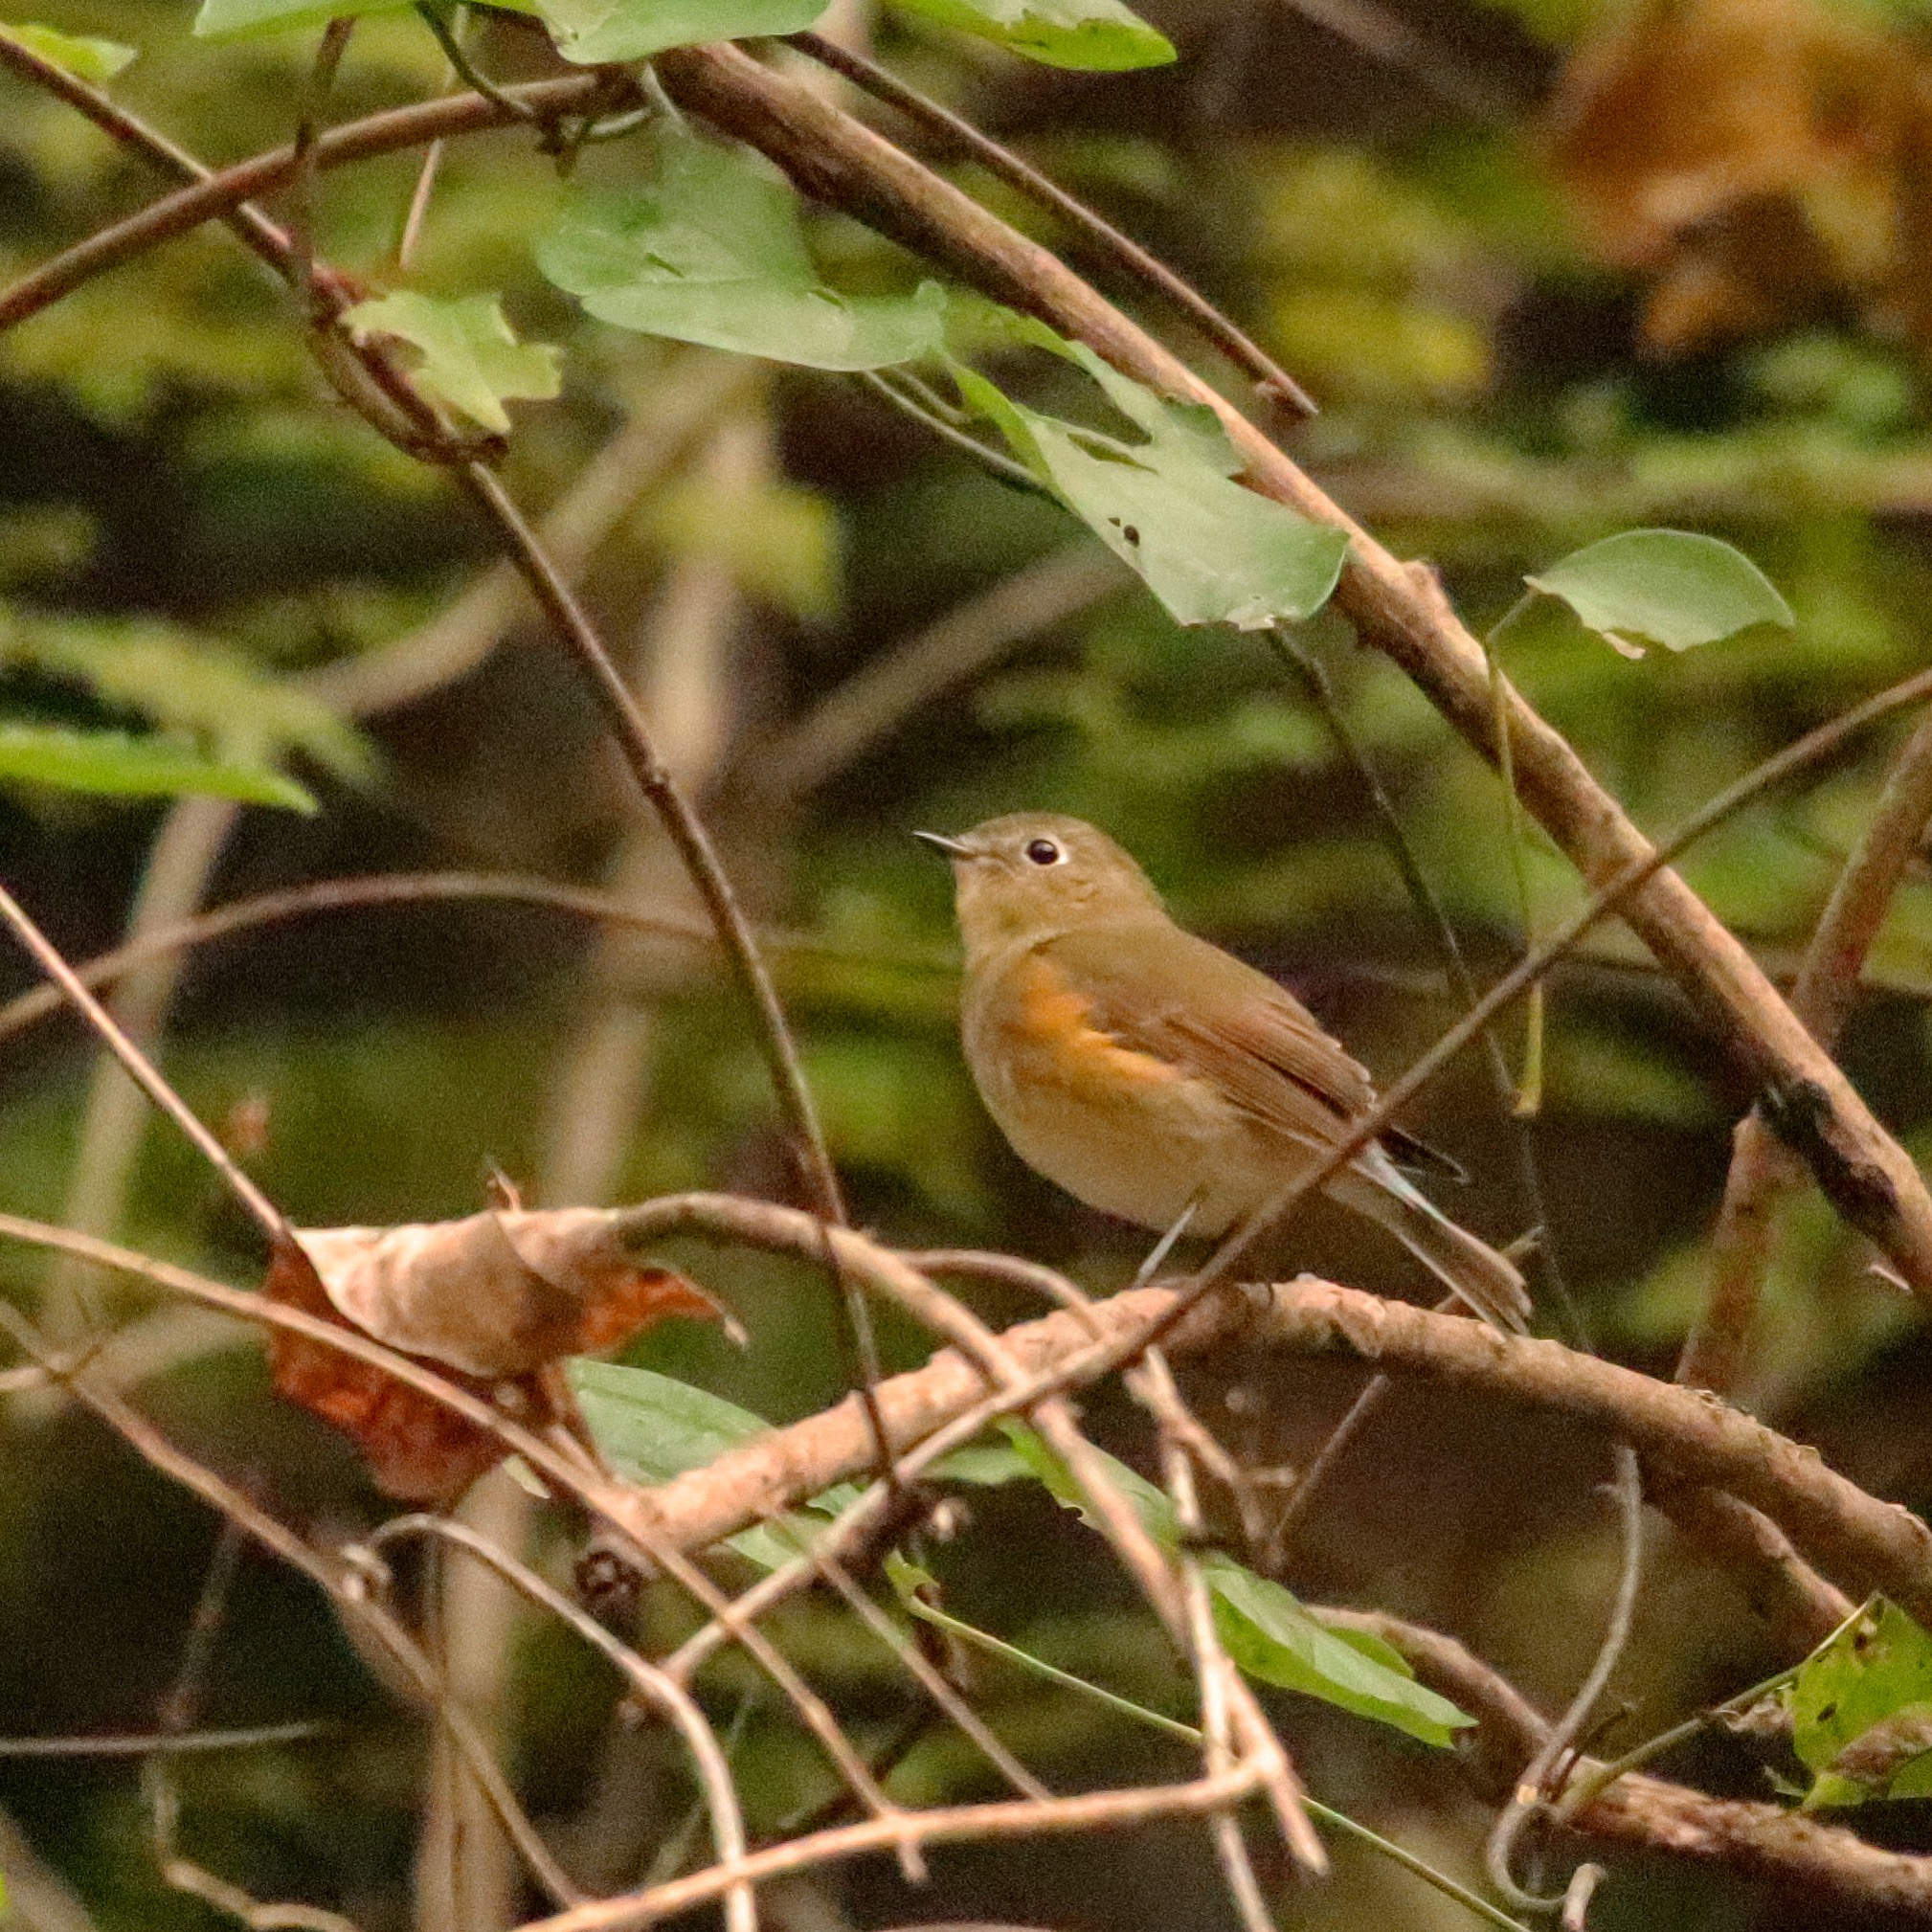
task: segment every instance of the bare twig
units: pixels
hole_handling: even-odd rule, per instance
[[[1918,850],[1932,814],[1932,715],[1914,730],[1892,766],[1862,838],[1837,880],[1808,948],[1789,999],[1793,1010],[1827,1053],[1832,1053],[1855,995],[1866,957],[1878,934],[1903,872]],[[1746,1354],[1768,1260],[1778,1206],[1793,1185],[1793,1161],[1754,1110],[1736,1127],[1732,1160],[1712,1243],[1710,1292],[1680,1356],[1676,1379],[1727,1393],[1735,1387]]]
[[[541,879],[505,874],[450,872],[384,874],[323,881],[253,896],[151,930],[73,969],[82,984],[94,991],[152,961],[235,934],[288,920],[378,907],[482,902],[537,907],[697,945],[715,943],[714,929],[703,918],[634,906],[610,894]],[[912,971],[948,975],[956,969],[939,955],[883,954],[879,948],[771,929],[760,933],[765,949],[780,955],[898,965]],[[31,989],[0,1006],[0,1041],[65,1008],[61,990],[51,985]]]
[[[843,1223],[843,1200],[788,1024],[754,937],[701,819],[658,753],[648,723],[575,596],[493,473],[478,461],[461,471],[465,486],[503,534],[549,621],[590,683],[640,790],[662,820],[717,930],[721,945],[757,1021],[758,1040],[820,1216],[829,1223]]]
[[[1598,1654],[1579,1690],[1519,1777],[1512,1796],[1495,1822],[1486,1845],[1486,1866],[1493,1884],[1513,1903],[1523,1909],[1545,1909],[1560,1903],[1526,1891],[1516,1881],[1512,1868],[1516,1846],[1525,1826],[1543,1804],[1553,1780],[1560,1783],[1562,1761],[1577,1749],[1607,1683],[1629,1645],[1643,1568],[1643,1497],[1639,1462],[1633,1450],[1621,1442],[1614,1447],[1616,1469],[1614,1487],[1621,1531],[1622,1552],[1616,1596]]]
[[[1718,1798],[1640,1773],[1625,1776],[1564,1823],[1599,1843],[1667,1853],[1782,1887],[1798,1887],[1847,1911],[1901,1914],[1918,1922],[1932,1921],[1932,1857],[1901,1853],[1866,1843],[1852,1832],[1770,1804]],[[1407,1658],[1423,1680],[1480,1719],[1479,1745],[1493,1784],[1507,1790],[1548,1733],[1545,1721],[1516,1689],[1451,1637],[1382,1613],[1323,1609],[1313,1612],[1323,1622],[1378,1635]]]
[[[1254,1766],[1243,1764],[1224,1776],[1179,1786],[1152,1786],[1041,1801],[1018,1800],[910,1811],[787,1840],[730,1864],[721,1864],[640,1893],[595,1902],[528,1924],[524,1932],[618,1932],[654,1923],[719,1897],[740,1881],[756,1882],[857,1857],[934,1845],[1025,1840],[1073,1831],[1122,1830],[1156,1820],[1210,1813],[1253,1792],[1261,1776]]]
[[[256,1220],[272,1244],[297,1246],[291,1225],[167,1081],[81,982],[58,952],[4,887],[0,887],[0,913],[24,948],[75,1006],[157,1109],[168,1117],[223,1179],[244,1208]]]
[[[786,41],[904,115],[926,133],[977,161],[993,174],[1063,220],[1125,273],[1182,312],[1202,334],[1254,381],[1265,399],[1292,415],[1312,417],[1319,411],[1307,393],[1232,321],[1148,251],[1062,189],[1017,153],[873,61],[809,30],[787,36]]]
[[[0,331],[23,322],[90,280],[213,219],[237,218],[248,245],[281,273],[289,258],[288,236],[249,203],[283,187],[297,169],[293,144],[213,172],[101,92],[11,39],[0,47],[0,65],[64,100],[114,137],[192,184],[83,240],[0,292]],[[472,92],[387,111],[328,130],[315,140],[310,163],[318,171],[449,138],[517,124],[520,119]],[[630,83],[609,69],[504,90],[547,119],[586,112],[631,98]]]
[[[668,1718],[686,1742],[711,1821],[713,1841],[721,1862],[743,1857],[746,1850],[745,1827],[723,1750],[703,1713],[683,1687],[618,1640],[529,1568],[461,1525],[433,1515],[414,1514],[388,1521],[369,1541],[373,1549],[404,1537],[434,1537],[467,1552],[595,1649],[626,1678],[635,1693]],[[732,1887],[726,1896],[727,1932],[755,1932],[757,1918],[750,1886]]]
[[[661,1568],[698,1602],[774,1680],[858,1793],[880,1816],[891,1809],[826,1705],[760,1632],[741,1622],[727,1596],[661,1532],[656,1510],[647,1495],[620,1487],[412,1357],[399,1354],[354,1330],[210,1280],[185,1269],[93,1238],[0,1213],[0,1235],[68,1252],[105,1268],[122,1270],[241,1319],[281,1328],[379,1368],[496,1438],[559,1490],[609,1523],[636,1563]],[[112,1402],[114,1426],[121,1428],[131,1412],[109,1392],[50,1363],[103,1416]],[[278,1554],[287,1555],[284,1543],[306,1556],[306,1546],[271,1524],[258,1534]],[[0,1324],[11,1327],[20,1319],[8,1304],[0,1301]],[[299,1562],[305,1572],[326,1583],[326,1573]],[[45,1353],[36,1342],[30,1350],[40,1359]],[[251,1519],[269,1521],[251,1506]]]
[[[169,1442],[164,1434],[96,1378],[63,1369],[29,1322],[9,1303],[0,1299],[0,1324],[23,1349],[66,1382],[76,1395],[154,1469],[188,1491],[263,1548],[308,1579],[327,1596],[350,1630],[369,1639],[368,1652],[391,1687],[424,1704],[452,1735],[539,1883],[555,1902],[565,1903],[578,1895],[550,1856],[465,1715],[449,1702],[430,1662],[404,1628],[379,1606],[371,1603],[352,1572],[316,1550],[244,1494]],[[109,1245],[73,1237],[65,1244],[103,1266],[121,1266]],[[136,1256],[144,1265],[132,1270],[149,1276],[187,1273]],[[259,1299],[224,1290],[241,1304]]]

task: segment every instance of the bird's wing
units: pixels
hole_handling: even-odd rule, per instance
[[[1307,1145],[1332,1146],[1342,1125],[1367,1112],[1376,1099],[1370,1077],[1293,996],[1259,971],[1184,930],[1164,922],[1158,927],[1107,925],[1076,929],[1049,940],[1041,952],[1090,999],[1091,1022],[1133,1049],[1162,1059],[1211,1081],[1244,1111],[1268,1127]],[[1391,1155],[1401,1162],[1459,1174],[1454,1162],[1393,1127],[1380,1136]]]

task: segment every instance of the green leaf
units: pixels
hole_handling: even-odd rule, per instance
[[[1134,444],[1056,418],[1010,399],[981,374],[955,361],[950,366],[967,405],[995,424],[1022,463],[1142,578],[1179,624],[1225,622],[1246,630],[1305,618],[1320,608],[1333,591],[1348,549],[1343,532],[1313,522],[1232,481],[1243,465],[1218,418],[1206,407],[1171,402],[1116,371],[1082,345],[1067,344],[1039,325],[1020,324],[1021,338],[1049,348],[1087,371],[1115,408],[1146,435]]]
[[[760,1417],[705,1390],[651,1371],[585,1358],[571,1358],[565,1365],[569,1384],[600,1452],[625,1480],[651,1487],[709,1464],[733,1448],[769,1430],[771,1426]],[[727,1539],[727,1546],[767,1570],[777,1568],[800,1552],[817,1526],[807,1517],[793,1514],[773,1524],[758,1524]],[[843,1482],[814,1498],[807,1508],[833,1516],[859,1497],[859,1490]]]
[[[227,40],[324,26],[331,19],[407,10],[413,0],[203,0],[191,31],[197,38]]]
[[[824,12],[828,0],[538,0],[536,10],[552,29],[558,51],[569,60],[586,65],[641,59],[669,48],[708,41],[786,34],[808,27]]]
[[[1449,1746],[1455,1730],[1475,1721],[1448,1700],[1415,1680],[1405,1658],[1368,1633],[1332,1630],[1314,1620],[1285,1587],[1249,1570],[1222,1554],[1204,1556],[1202,1568],[1215,1598],[1215,1626],[1231,1659],[1249,1676],[1310,1696],[1390,1726],[1432,1746]]]
[[[495,295],[443,301],[409,290],[358,303],[342,318],[357,344],[380,335],[411,343],[422,355],[413,378],[425,393],[497,434],[506,434],[512,425],[503,403],[511,399],[551,399],[560,392],[559,351],[550,345],[518,343]]]
[[[1534,590],[1563,602],[1584,624],[1628,657],[1638,658],[1652,642],[1677,652],[1727,639],[1762,624],[1790,629],[1796,621],[1788,603],[1753,562],[1733,547],[1708,535],[1665,529],[1628,531],[1585,547],[1525,581]]]
[[[1837,1632],[1801,1666],[1791,1690],[1794,1750],[1816,1780],[1805,1802],[1807,1808],[1847,1805],[1888,1794],[1893,1776],[1902,1768],[1897,1756],[1868,1753],[1868,1764],[1859,1764],[1859,1741],[1932,1701],[1932,1636],[1894,1604],[1880,1603],[1875,1614],[1864,1615]],[[1914,1770],[1913,1786],[1925,1775]]]
[[[942,344],[945,298],[937,284],[925,282],[911,297],[844,297],[822,285],[807,251],[795,192],[775,168],[747,147],[726,146],[666,120],[651,130],[659,175],[653,187],[625,193],[574,196],[536,248],[539,266],[550,281],[580,299],[588,312],[617,326],[803,366],[841,371],[879,368],[936,352]]]
[[[1474,1722],[1449,1700],[1414,1681],[1411,1667],[1393,1649],[1368,1633],[1332,1631],[1313,1619],[1286,1588],[1254,1573],[1223,1553],[1210,1552],[1202,1557],[1202,1573],[1214,1596],[1217,1628],[1232,1660],[1250,1676],[1311,1696],[1393,1727],[1430,1745],[1449,1745],[1454,1729]],[[1000,1424],[1017,1455],[1055,1496],[1094,1527],[1095,1520],[1067,1467],[1033,1430],[1009,1421]],[[1095,1450],[1149,1534],[1170,1550],[1179,1546],[1179,1531],[1171,1501],[1163,1492],[1115,1458]]]
[[[138,49],[106,39],[68,34],[37,23],[0,23],[0,34],[34,54],[57,64],[83,80],[100,85],[113,79],[138,56]]]
[[[84,687],[111,708],[140,713],[159,728],[203,739],[220,761],[247,767],[268,766],[288,753],[300,753],[348,780],[367,777],[374,763],[364,738],[327,705],[290,681],[274,677],[226,642],[150,620],[24,617],[0,612],[0,669],[18,664]]]
[[[1035,1471],[1011,1444],[987,1442],[964,1445],[929,1467],[925,1473],[929,1479],[952,1481],[977,1487],[996,1487],[1033,1476]]]
[[[1095,71],[1121,71],[1172,63],[1178,55],[1166,37],[1116,0],[897,0],[902,7],[957,30],[994,41],[1030,58],[1052,66]]]
[[[154,797],[199,794],[312,813],[317,802],[304,788],[270,769],[207,757],[192,745],[166,737],[142,737],[115,731],[85,731],[20,722],[0,722],[0,779],[103,795]]]
[[[1070,1470],[1037,1433],[1025,1426],[1006,1419],[999,1425],[1021,1460],[1059,1502],[1077,1513],[1090,1527],[1102,1527]],[[1171,1500],[1166,1494],[1121,1461],[1097,1449],[1095,1452],[1113,1482],[1133,1507],[1146,1531],[1167,1549],[1179,1548],[1179,1531]]]

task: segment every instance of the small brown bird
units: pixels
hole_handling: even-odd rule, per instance
[[[1293,997],[1263,974],[1175,924],[1136,861],[1095,827],[1067,816],[1022,813],[993,819],[959,838],[918,833],[951,858],[966,955],[961,1026],[965,1055],[982,1099],[1015,1150],[1029,1165],[1089,1205],[1163,1233],[1190,1213],[1188,1231],[1215,1237],[1269,1202],[1375,1102],[1369,1076]],[[1522,1277],[1513,1263],[1444,1216],[1402,1173],[1396,1159],[1443,1169],[1450,1163],[1393,1127],[1323,1187],[1328,1196],[1382,1225],[1480,1315],[1520,1331],[1531,1307]]]

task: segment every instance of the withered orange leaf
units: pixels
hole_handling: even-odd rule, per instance
[[[668,1315],[726,1318],[716,1302],[683,1275],[631,1259],[601,1211],[505,1209],[438,1224],[297,1230],[301,1250],[278,1249],[263,1284],[267,1297],[364,1333],[528,1424],[558,1420],[567,1396],[549,1369],[565,1356],[607,1350]],[[379,1487],[398,1499],[439,1504],[451,1501],[505,1454],[498,1438],[387,1373],[306,1337],[277,1329],[269,1346],[277,1392],[327,1420],[354,1440]]]
[[[1903,149],[1923,109],[1915,102],[1926,54],[1912,37],[1823,0],[1640,0],[1578,47],[1544,115],[1544,150],[1606,260],[1654,276],[1643,331],[1652,348],[1682,349],[1779,325],[1816,309],[1840,291],[1886,303],[1903,270],[1897,236]]]

